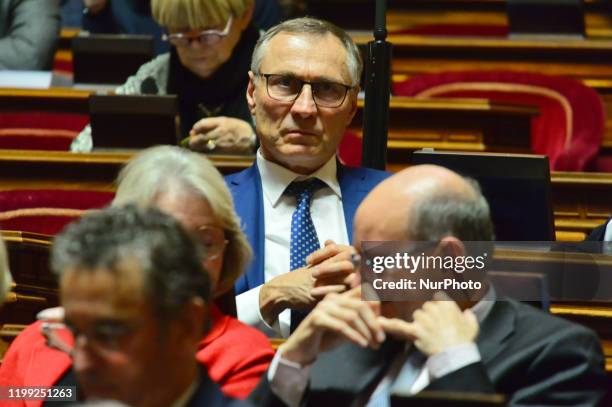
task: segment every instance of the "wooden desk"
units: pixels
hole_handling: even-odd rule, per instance
[[[564,272],[563,263],[577,265],[584,264],[585,270],[592,271],[588,269],[593,263],[593,259],[596,259],[598,265],[606,274],[612,272],[612,256],[593,255],[574,253],[534,252],[514,250],[504,250],[496,249],[493,261],[499,261],[504,270],[520,272],[520,270],[531,271],[536,267],[540,273],[546,274],[550,277],[560,272]],[[588,327],[594,330],[600,338],[606,361],[606,369],[610,374],[612,370],[612,300],[604,302],[584,302],[554,300],[554,287],[551,293],[553,301],[550,309],[551,313]],[[497,270],[494,264],[491,268]]]
[[[564,75],[583,80],[612,79],[612,40],[600,39],[574,40],[576,39],[539,40],[462,37],[437,37],[406,35],[391,35],[388,39],[393,45],[393,56],[392,69],[393,73],[411,75],[444,71],[473,70],[522,70],[538,72],[553,75]],[[370,34],[352,36],[358,44],[363,45],[372,39]]]
[[[7,246],[10,268],[15,284],[8,296],[7,301],[0,311],[0,359],[8,347],[9,343],[17,336],[26,325],[35,321],[36,314],[46,308],[57,306],[59,302],[56,279],[49,270],[49,251],[51,244],[51,237],[47,236],[11,231],[1,231],[0,234],[5,241]]]
[[[68,88],[28,89],[0,88],[0,111],[10,112],[11,111],[37,111],[67,113],[73,113],[88,114],[88,100],[93,91],[85,90],[79,90]]]
[[[12,186],[22,185],[63,185],[73,187],[83,186],[104,190],[114,190],[113,183],[121,166],[133,156],[136,152],[101,152],[80,154],[58,151],[42,151],[0,150],[0,189],[6,189]],[[255,156],[220,155],[211,154],[207,156],[222,173],[231,173],[244,169],[252,164]]]
[[[388,0],[387,25],[390,31],[426,25],[472,25],[476,23],[483,25],[508,26],[505,0]],[[346,29],[373,30],[374,4],[367,0],[308,0],[308,14],[331,21]],[[587,36],[611,36],[612,28],[611,5],[604,0],[585,0],[585,20]],[[349,6],[352,13],[345,12]]]
[[[554,205],[555,225],[557,231],[579,232],[587,234],[595,227],[604,223],[612,214],[612,173],[587,173],[553,172],[551,174],[553,207]]]
[[[434,148],[438,150],[486,152],[527,153],[531,152],[530,145],[531,119],[539,113],[537,107],[504,103],[497,103],[482,99],[423,99],[395,97],[390,100],[390,112],[388,145],[389,169],[393,171],[409,164],[412,151],[424,148]],[[349,129],[358,135],[362,135],[363,111],[364,101],[359,100],[359,109]]]

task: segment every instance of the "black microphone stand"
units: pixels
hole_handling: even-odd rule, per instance
[[[386,0],[376,0],[376,8],[374,40],[368,43],[367,56],[365,63],[365,95],[363,133],[363,143],[362,166],[372,168],[384,170],[386,166],[387,156],[387,140],[389,113],[389,102],[391,86],[390,80],[391,76],[391,44],[386,41],[387,34],[386,25]]]

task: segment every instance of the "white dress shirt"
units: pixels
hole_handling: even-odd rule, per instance
[[[381,381],[371,396],[367,407],[387,407],[390,393],[408,395],[417,394],[433,381],[466,366],[480,361],[481,357],[477,345],[473,342],[455,346],[427,358],[424,364],[415,362],[412,354],[401,357],[402,366],[391,366],[388,373]],[[285,360],[281,357],[283,347],[281,346],[276,353],[267,373],[271,389],[278,397],[290,407],[298,407],[308,383],[308,379],[311,366],[301,366],[296,363]],[[496,294],[492,284],[485,295],[472,309],[480,325],[490,312],[495,302]],[[395,386],[406,376],[412,377],[409,389],[402,389]],[[413,345],[409,342],[406,349],[410,351]]]
[[[321,248],[326,240],[331,239],[340,244],[349,244],[342,202],[342,195],[336,172],[337,168],[336,157],[334,156],[318,170],[306,177],[265,159],[259,149],[256,159],[262,182],[265,234],[265,249],[264,276],[266,283],[275,277],[289,272],[290,252],[291,218],[296,208],[295,198],[283,193],[292,181],[310,178],[317,178],[325,183],[327,187],[318,190],[313,194],[310,210]],[[238,320],[258,328],[270,336],[288,337],[290,325],[290,310],[281,311],[278,321],[271,327],[267,325],[261,316],[259,302],[260,286],[236,296]]]
[[[606,227],[603,242],[604,242],[603,247],[603,253],[606,254],[612,254],[612,220],[610,221],[609,221]]]

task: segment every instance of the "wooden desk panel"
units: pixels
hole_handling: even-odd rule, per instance
[[[388,39],[393,45],[393,73],[411,75],[444,71],[473,70],[526,70],[555,75],[563,75],[581,79],[612,79],[612,40],[600,39],[576,40],[572,39],[562,40],[523,40],[498,38],[450,37],[437,37],[406,35],[391,35]],[[352,35],[356,42],[363,45],[370,41],[371,35]]]
[[[60,151],[42,151],[0,150],[0,189],[6,189],[12,185],[37,184],[80,186],[105,190],[113,190],[112,185],[122,165],[126,163],[136,152],[101,152],[80,154]],[[246,156],[211,154],[207,156],[221,173],[231,173],[244,169],[252,164],[255,156]]]
[[[507,110],[513,105],[480,100],[464,100],[429,102],[423,100],[412,102],[405,98],[392,98],[390,106],[390,147],[411,149],[429,147],[448,150],[520,152],[527,151],[523,148],[513,149],[507,140],[496,143],[499,148],[492,149],[494,140],[483,141],[486,135],[482,130],[485,124],[475,123],[459,126],[456,123],[459,118],[454,119],[455,123],[454,128],[441,129],[442,119],[432,128],[422,124],[420,129],[415,132],[416,121],[421,117],[415,113],[420,109],[435,111],[441,114],[450,114],[454,110],[465,111],[457,114],[464,122],[471,116],[465,110],[473,110],[475,120],[484,116],[495,117],[507,116],[514,113]],[[46,90],[33,90],[0,88],[0,111],[40,111],[88,114],[88,98],[92,91],[78,90],[66,88],[53,88]],[[586,81],[599,92],[604,101],[607,115],[606,130],[601,148],[612,153],[612,80]],[[361,110],[364,102],[360,102],[360,110],[351,126],[352,131],[361,134]],[[499,134],[506,127],[499,124],[489,123],[497,129],[492,134]],[[520,116],[527,113],[528,107],[524,106],[513,112]],[[402,81],[407,79],[410,75],[394,75],[394,81]],[[510,121],[510,125],[513,129],[518,125]],[[429,118],[423,118],[424,121],[435,122]]]
[[[0,88],[0,111],[10,112],[15,111],[38,111],[68,113],[73,113],[88,114],[88,100],[93,91],[67,88],[35,89],[24,89]]]
[[[597,259],[599,270],[609,274],[612,269],[612,257],[608,256],[585,254],[545,252],[536,252],[502,249],[496,249],[493,262],[500,261],[505,270],[516,272],[525,271],[533,271],[534,265],[541,273],[548,274],[549,278],[557,272],[563,273],[566,269],[562,264],[585,265],[585,270],[592,271],[593,259]],[[606,361],[606,370],[612,373],[612,301],[598,302],[590,302],[562,301],[558,300],[551,304],[550,313],[588,327],[595,331],[600,338]]]
[[[395,97],[390,100],[390,117],[388,143],[388,155],[390,168],[400,168],[409,164],[412,151],[424,148],[432,148],[449,151],[498,152],[530,153],[531,119],[538,114],[537,107],[493,102],[482,99],[423,99]],[[362,136],[363,110],[364,102],[360,99],[358,112],[348,130]]]
[[[388,0],[387,22],[389,30],[423,26],[424,25],[473,25],[474,23],[486,25],[507,25],[506,0]],[[371,1],[363,0],[308,0],[308,14],[326,19],[333,22],[346,29],[371,30],[373,25],[374,5]],[[585,0],[585,19],[587,35],[592,36],[609,34],[612,26],[610,15],[610,4],[603,0]],[[352,13],[345,12],[349,6]]]
[[[612,215],[612,174],[604,173],[587,173],[551,172],[552,192],[556,230],[589,233],[593,228],[602,224]]]
[[[47,236],[13,231],[1,231],[0,234],[6,242],[11,272],[14,280],[14,285],[9,294],[6,302],[0,311],[0,359],[9,344],[26,325],[35,321],[36,314],[46,308],[57,306],[59,302],[59,294],[55,277],[51,273],[49,267],[49,251],[51,244],[51,237]]]

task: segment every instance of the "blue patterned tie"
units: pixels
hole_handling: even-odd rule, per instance
[[[317,179],[311,179],[304,181],[295,181],[290,184],[285,192],[288,194],[296,197],[296,208],[292,216],[291,226],[290,249],[290,270],[295,270],[306,266],[306,257],[313,252],[320,248],[318,237],[311,217],[310,208],[312,197],[315,191],[325,185],[323,182]],[[301,311],[291,310],[291,321],[290,330],[292,333],[307,314]]]

